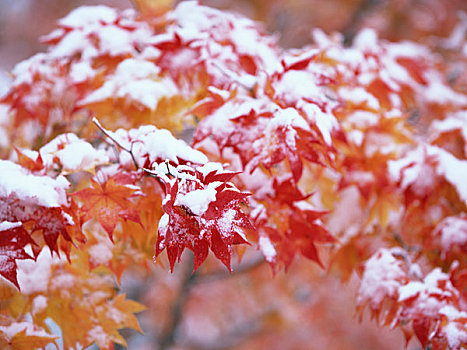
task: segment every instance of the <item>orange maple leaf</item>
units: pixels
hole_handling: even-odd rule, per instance
[[[136,190],[123,185],[116,184],[112,178],[102,184],[92,180],[92,187],[83,189],[72,194],[82,201],[82,205],[80,209],[80,218],[82,223],[94,218],[98,221],[108,234],[110,239],[113,241],[113,233],[117,224],[119,219],[130,220],[142,225],[138,212],[133,202],[128,199],[138,195],[134,193]]]

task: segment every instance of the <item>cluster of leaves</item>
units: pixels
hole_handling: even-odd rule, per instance
[[[0,274],[21,290],[17,293],[5,283],[6,302],[2,309],[1,341],[13,348],[40,347],[55,340],[45,320],[51,319],[61,328],[64,347],[73,348],[95,343],[102,348],[111,348],[113,343],[126,344],[117,330],[124,327],[140,329],[133,314],[142,308],[112,289],[111,275],[119,281],[125,269],[148,265],[153,255],[158,262],[165,251],[172,271],[186,248],[194,252],[194,271],[208,258],[209,250],[230,270],[233,251],[241,256],[249,243],[256,245],[275,272],[292,267],[293,260],[301,256],[335,272],[347,281],[355,270],[363,273],[357,304],[361,313],[368,304],[373,316],[382,319],[385,326],[403,328],[408,340],[414,333],[421,343],[437,349],[459,349],[467,344],[465,287],[467,242],[467,187],[466,80],[451,73],[466,70],[465,41],[454,40],[466,25],[462,21],[452,37],[438,41],[449,61],[443,62],[439,53],[412,42],[390,43],[379,39],[371,29],[360,32],[351,46],[344,46],[341,36],[314,31],[314,46],[285,51],[252,20],[184,1],[173,10],[144,16],[130,10],[120,12],[103,6],[79,8],[58,22],[58,29],[43,39],[50,49],[15,66],[12,87],[2,100],[8,111],[8,121],[1,126],[11,143],[0,152],[11,160],[0,160],[0,258]],[[171,135],[195,126],[192,147]],[[424,280],[416,261],[427,269]],[[81,324],[77,334],[69,325]]]

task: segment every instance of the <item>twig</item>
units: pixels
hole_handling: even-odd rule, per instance
[[[196,284],[206,283],[210,283],[218,280],[228,278],[246,273],[251,271],[260,266],[264,264],[266,261],[262,255],[258,255],[257,257],[251,259],[240,265],[230,273],[224,270],[221,270],[206,274],[207,275],[198,274],[196,280],[193,282]]]
[[[172,317],[171,321],[167,330],[159,342],[158,350],[164,350],[169,348],[175,344],[175,340],[176,334],[181,322],[186,303],[188,299],[191,287],[193,283],[197,277],[196,273],[192,273],[193,267],[193,256],[191,256],[183,274],[180,288],[179,293],[172,307]]]
[[[92,121],[99,129],[102,133],[106,136],[117,146],[121,149],[129,153],[137,171],[139,169],[139,167],[133,153],[133,143],[131,143],[131,148],[129,149],[125,147],[110,135],[107,130],[103,127],[102,126],[96,117],[93,117]]]

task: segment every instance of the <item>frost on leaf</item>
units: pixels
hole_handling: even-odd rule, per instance
[[[16,259],[34,259],[23,248],[28,244],[34,244],[34,243],[30,236],[22,226],[22,223],[18,222],[13,223],[6,221],[0,222],[0,275],[13,283],[19,290],[19,286],[17,278],[17,268]]]
[[[39,151],[44,167],[49,170],[60,170],[62,174],[67,174],[82,171],[93,171],[96,166],[109,162],[109,158],[104,150],[97,150],[89,143],[81,139],[76,135],[72,133],[66,133],[58,136],[42,147]]]
[[[450,257],[454,256],[460,259],[467,254],[467,215],[463,212],[461,215],[446,217],[437,225],[432,234],[434,242],[433,241],[433,246],[437,246],[441,250],[442,258]]]
[[[171,132],[165,129],[159,129],[153,125],[143,125],[136,129],[124,130],[126,129],[119,129],[113,132],[103,129],[110,137],[120,145],[123,149],[120,153],[120,165],[131,168],[136,164],[140,168],[145,168],[150,169],[154,163],[163,162],[167,160],[176,164],[183,164],[189,162],[197,164],[203,164],[208,161],[207,157],[202,153],[188,146],[183,140],[176,139]]]
[[[229,181],[236,173],[223,170],[220,164],[208,163],[203,166],[193,167],[181,165],[177,167],[169,166],[167,162],[155,166],[154,174],[162,180],[165,186],[166,197],[163,202],[164,214],[159,222],[159,234],[156,246],[155,257],[157,258],[165,248],[172,271],[177,258],[179,260],[185,248],[192,250],[194,254],[194,270],[196,270],[207,257],[209,249],[230,271],[231,246],[237,244],[248,243],[245,234],[245,230],[254,230],[246,214],[242,212],[240,204],[245,201],[249,194],[241,192]]]
[[[310,204],[307,200],[311,195],[306,195],[300,190],[292,177],[285,176],[280,178],[274,178],[266,182],[266,187],[270,186],[269,191],[257,191],[252,196],[251,204],[252,210],[251,215],[253,222],[259,233],[259,247],[265,258],[275,270],[282,266],[287,270],[296,255],[301,255],[323,267],[317,246],[335,243],[336,239],[330,234],[320,220],[327,212],[322,210],[318,210],[315,206]]]
[[[315,121],[309,121],[294,108],[283,108],[265,97],[255,99],[247,96],[239,96],[228,101],[201,121],[194,136],[194,143],[198,144],[212,136],[221,152],[227,149],[232,149],[240,158],[243,168],[251,172],[261,165],[269,170],[286,160],[288,167],[286,171],[291,173],[297,183],[301,177],[303,170],[303,160],[319,164],[331,163],[332,150],[322,139],[321,134],[313,129]],[[326,115],[320,115],[319,118],[326,118]]]
[[[15,163],[0,160],[0,172],[2,176],[0,180],[0,221],[27,223],[27,230],[29,234],[36,232],[42,232],[43,239],[52,251],[58,252],[58,241],[59,237],[63,238],[62,243],[70,242],[76,234],[76,223],[73,219],[71,205],[67,197],[66,191],[70,185],[66,178],[60,175],[56,179],[43,175],[37,175]]]
[[[404,250],[399,248],[386,249],[382,248],[374,254],[365,264],[363,276],[358,295],[358,307],[361,314],[365,306],[369,305],[373,317],[380,319],[382,324],[392,327],[409,323],[410,327],[404,333],[408,341],[414,334],[424,347],[430,345],[435,349],[445,349],[449,346],[456,345],[451,349],[461,349],[465,344],[467,333],[463,321],[465,312],[461,311],[463,306],[460,293],[454,286],[451,280],[452,276],[442,272],[440,268],[435,268],[422,278],[420,267],[410,262],[410,258]]]

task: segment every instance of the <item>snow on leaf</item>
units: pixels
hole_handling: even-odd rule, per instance
[[[50,282],[53,259],[50,250],[46,248],[43,248],[35,261],[27,260],[18,262],[18,281],[22,295],[33,295],[39,293],[46,293]]]
[[[446,322],[442,322],[441,325],[442,329],[440,333],[445,336],[449,345],[450,349],[457,349],[467,345],[467,312],[458,310],[458,309],[450,305],[442,307],[439,311],[441,315],[445,316]]]
[[[110,159],[103,150],[95,150],[92,145],[85,141],[79,138],[74,134],[68,133],[66,134],[61,134],[45,145],[39,150],[40,156],[45,167],[49,169],[61,168],[61,173],[67,174],[79,171],[93,171],[95,166],[107,163]]]
[[[0,160],[0,172],[2,176],[0,180],[0,198],[7,198],[11,196],[15,196],[20,199],[26,201],[32,205],[37,205],[50,208],[63,206],[67,204],[66,191],[70,184],[65,177],[60,176],[55,179],[45,176],[34,175],[19,165],[9,161]]]
[[[6,221],[0,222],[0,275],[13,283],[19,290],[20,288],[17,277],[17,266],[16,259],[34,259],[24,249],[26,245],[34,243],[30,236],[22,226],[22,223],[18,222],[13,223]]]
[[[189,146],[182,140],[176,139],[167,129],[159,129],[152,125],[144,125],[136,129],[127,130],[123,129],[119,129],[114,132],[108,131],[106,132],[122,146],[131,151],[139,167],[144,168],[151,169],[154,162],[160,163],[168,160],[176,164],[182,164],[188,162],[199,164],[203,164],[207,162],[207,157],[199,151],[195,150]],[[124,165],[132,166],[132,161],[131,157],[127,151],[122,151],[120,155],[120,162]]]
[[[224,171],[221,164],[207,164],[200,167],[179,166],[175,169],[177,177],[173,177],[172,172],[161,177],[166,187],[166,197],[163,202],[164,214],[159,222],[159,234],[156,245],[155,258],[166,248],[172,271],[177,258],[179,260],[185,247],[194,251],[194,270],[196,270],[207,257],[209,248],[226,266],[230,270],[231,245],[236,244],[247,243],[243,229],[254,230],[247,216],[241,210],[240,203],[245,201],[248,194],[240,192],[231,183],[227,182],[235,173]],[[180,175],[188,173],[189,177]]]
[[[66,241],[70,242],[73,237],[80,238],[73,216],[72,204],[68,200],[66,190],[70,185],[64,176],[60,175],[56,178],[34,174],[17,164],[8,161],[0,160],[0,171],[2,175],[0,179],[0,220],[14,222],[31,223],[28,227],[28,232],[42,231],[45,242],[52,251],[58,252],[57,240],[60,236]]]
[[[117,67],[115,73],[106,80],[104,84],[80,101],[80,105],[84,106],[109,99],[127,99],[130,101],[134,101],[149,109],[156,110],[158,102],[162,97],[170,97],[177,94],[178,90],[173,81],[169,78],[159,76],[160,70],[155,64],[148,61],[129,58],[120,63]]]
[[[393,253],[398,252],[385,249],[381,249],[365,263],[365,269],[359,290],[357,302],[360,305],[369,301],[371,310],[378,310],[385,298],[398,298],[399,287],[407,281],[407,275],[403,268],[403,263],[395,257]]]
[[[458,249],[461,253],[466,254],[467,252],[467,215],[463,214],[459,214],[461,215],[446,217],[437,225],[432,234],[435,239],[438,238],[443,257],[447,255]]]

